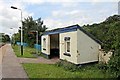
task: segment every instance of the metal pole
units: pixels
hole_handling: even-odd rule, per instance
[[[22,19],[22,11],[23,10],[19,9],[21,12],[21,55],[23,55],[23,32]]]
[[[37,45],[38,43],[38,30],[37,32]],[[38,54],[38,49],[37,52]]]
[[[36,45],[37,49],[36,47],[36,53],[38,53],[38,49],[37,51],[38,45],[38,31],[36,31]]]
[[[37,30],[36,32],[36,54],[37,52]]]
[[[21,11],[21,55],[23,55],[23,32],[22,19],[22,10],[16,7],[12,6],[10,7],[13,9],[17,9]]]
[[[37,32],[37,45],[38,43],[38,30]]]
[[[38,53],[38,48],[37,50],[38,46],[38,30],[37,32],[38,28],[38,23],[37,25],[38,22],[36,20],[36,28],[37,26],[36,35],[36,45],[37,49],[36,47],[36,53]]]

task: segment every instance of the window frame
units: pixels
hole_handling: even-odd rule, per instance
[[[46,50],[46,38],[43,38],[43,50]]]
[[[64,37],[65,47],[65,52],[63,54],[70,57],[71,56],[70,51],[71,51],[70,48],[71,50],[70,45],[71,40],[70,42],[70,37]],[[67,45],[68,47],[67,43],[69,42],[69,52],[66,50],[68,50],[67,47],[68,49]]]
[[[66,46],[65,50],[66,48],[65,52],[67,53],[70,53],[70,40],[67,40],[65,43],[65,48]],[[68,42],[69,44],[69,49],[68,46]],[[68,52],[68,50],[69,50],[69,51]]]

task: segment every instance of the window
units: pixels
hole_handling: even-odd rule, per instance
[[[66,41],[66,52],[70,52],[70,41]]]
[[[43,50],[46,50],[46,40],[47,39],[43,38]]]
[[[65,42],[65,51],[64,55],[71,56],[70,53],[70,37],[66,37],[64,38]]]

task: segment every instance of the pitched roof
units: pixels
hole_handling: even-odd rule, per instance
[[[77,31],[77,27],[79,27],[77,25],[74,25],[66,27],[62,28],[59,28],[47,31],[42,34],[44,35],[57,34],[62,33],[74,31]]]
[[[101,41],[97,39],[91,34],[86,31],[81,27],[77,24],[76,25],[68,26],[69,27],[59,28],[55,29],[44,32],[43,35],[47,35],[56,34],[68,32],[74,31],[78,31],[76,30],[78,29],[84,33],[91,38],[96,42],[100,44],[101,44]]]

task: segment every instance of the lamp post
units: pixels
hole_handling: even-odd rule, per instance
[[[21,55],[23,55],[23,34],[22,21],[22,10],[16,7],[12,6],[11,7],[12,9],[16,9],[21,11]]]
[[[38,28],[37,24],[38,24],[37,20],[35,20],[36,26],[36,32],[35,30],[36,34],[36,53],[38,53],[38,49],[37,51],[38,45]]]

